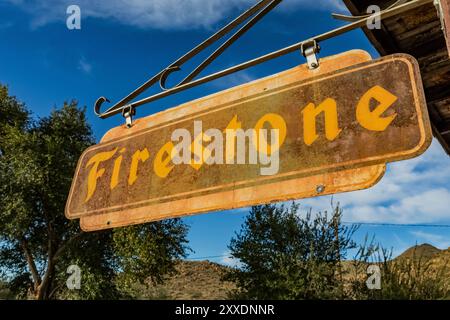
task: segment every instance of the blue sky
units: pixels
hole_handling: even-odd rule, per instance
[[[0,0],[0,83],[8,85],[11,93],[26,103],[37,117],[44,116],[67,100],[75,99],[88,107],[89,119],[98,140],[109,129],[122,123],[121,116],[100,121],[92,112],[93,102],[103,94],[115,102],[204,39],[256,0],[139,0],[79,1],[51,0],[45,1],[19,0]],[[398,223],[415,224],[450,224],[450,160],[435,140],[429,150],[419,158],[388,165],[387,173],[381,182],[370,190],[334,195],[334,201],[339,201],[344,208],[344,220],[351,222]],[[285,0],[281,5],[260,22],[215,62],[206,72],[217,71],[342,25],[330,17],[331,12],[346,12],[339,0]],[[206,214],[183,219],[191,226],[189,238],[194,257],[226,255],[229,241],[244,220],[247,208],[231,211]],[[284,70],[304,62],[304,58],[297,52],[138,109],[138,117],[144,116],[217,91]],[[441,248],[450,247],[450,228],[372,226],[361,226],[356,239],[362,239],[366,233],[374,234],[383,245],[394,248],[397,253],[417,243],[427,242]],[[364,49],[376,57],[376,52],[361,31],[357,30],[322,43],[321,57],[354,49]],[[68,30],[66,26],[66,7],[72,4],[80,5],[82,20],[81,30]],[[329,209],[331,197],[321,197],[299,201],[305,208],[313,207],[314,211]],[[226,256],[210,260],[230,263]]]

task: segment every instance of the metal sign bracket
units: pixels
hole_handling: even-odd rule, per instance
[[[199,78],[196,77],[211,63],[229,47],[268,13],[276,7],[283,0],[261,0],[256,4],[224,27],[148,80],[142,85],[105,111],[101,111],[103,103],[110,101],[105,97],[101,97],[95,102],[94,113],[102,119],[121,113],[125,116],[129,128],[132,124],[132,117],[135,113],[134,109],[140,106],[217,79],[249,68],[284,55],[300,50],[307,59],[308,67],[313,70],[320,65],[316,55],[319,50],[318,43],[335,37],[355,29],[366,26],[367,22],[374,18],[386,19],[433,2],[434,0],[398,0],[380,12],[373,15],[354,17],[349,17],[342,15],[332,15],[336,18],[349,21],[350,23],[283,48],[231,67]],[[228,34],[239,25],[243,25],[223,43],[206,59],[202,62],[180,82],[171,88],[166,87],[166,81],[169,75],[180,70],[182,65]],[[158,82],[163,91],[135,101],[138,96]]]
[[[302,42],[301,48],[301,52],[303,56],[307,59],[307,64],[309,69],[311,70],[315,69],[319,67],[319,61],[317,56],[317,52],[318,54],[320,50],[320,47],[315,40],[311,40],[311,41],[303,43]]]
[[[136,113],[135,108],[129,105],[123,108],[122,114],[125,119],[125,121],[127,128],[131,128],[132,127],[133,117]]]

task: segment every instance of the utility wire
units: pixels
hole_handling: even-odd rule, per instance
[[[226,257],[231,258],[231,256],[229,255],[215,255],[217,256],[212,256],[196,257],[191,257],[193,258],[188,257],[187,260],[203,260],[207,259],[222,258]]]
[[[343,221],[342,223],[344,224],[357,225],[366,225],[377,226],[398,227],[422,227],[443,228],[450,228],[450,225],[446,224],[403,224],[397,223],[399,224],[391,223],[379,223],[357,222],[347,222]],[[228,258],[232,258],[232,256],[228,255],[215,255],[213,256],[193,257],[189,257],[186,259],[191,260],[201,260],[212,259],[223,258],[227,257]]]
[[[358,222],[342,222],[343,224],[360,225],[384,226],[393,227],[423,227],[444,228],[450,228],[450,225],[446,224],[411,224],[391,223],[378,223]]]

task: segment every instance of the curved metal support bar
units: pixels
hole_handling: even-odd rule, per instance
[[[369,14],[365,15],[354,16],[350,16],[342,14],[333,13],[331,14],[334,19],[350,22],[352,22],[369,17],[370,16]]]
[[[181,81],[171,88],[174,88],[189,82],[195,78],[198,75],[209,65],[216,59],[228,48],[235,42],[245,33],[249,30],[268,13],[276,7],[282,0],[270,0],[271,2],[265,7],[256,15],[254,16],[242,27],[214,51],[212,54],[201,63],[189,74]],[[165,84],[168,76],[173,72],[181,70],[181,64],[176,66],[170,67],[165,70],[160,80],[160,85],[162,90],[168,90]]]
[[[164,70],[161,75],[159,80],[160,88],[164,91],[169,90],[166,86],[166,81],[169,75],[174,72],[180,71],[182,69],[178,66],[171,66]],[[177,84],[176,86],[178,86]]]
[[[170,90],[165,85],[167,78],[174,70],[166,71],[171,67],[176,66],[180,67],[185,63],[223,37],[236,27],[251,17],[255,15],[252,20],[256,18],[255,22],[259,20],[264,15],[283,0],[262,0],[256,4],[210,37],[204,41],[163,70],[121,100],[103,113],[98,114],[100,118],[105,118],[113,114],[120,113],[120,109],[139,96],[139,95],[159,81],[162,89],[166,91]],[[191,79],[207,65],[203,63],[193,71],[182,83]],[[166,76],[161,82],[160,80],[162,75]],[[269,7],[272,7],[267,11],[265,10]]]
[[[94,108],[94,112],[97,116],[101,116],[103,114],[100,111],[103,103],[108,102],[109,104],[110,100],[105,97],[101,96],[103,97],[98,98],[95,103]]]
[[[209,38],[153,77],[127,96],[101,114],[100,109],[102,104],[110,101],[103,97],[99,98],[95,104],[94,111],[101,118],[106,118],[120,113],[126,108],[135,108],[142,105],[162,98],[217,79],[251,67],[273,59],[299,50],[306,44],[314,41],[318,43],[325,40],[335,37],[355,29],[365,26],[368,20],[378,16],[381,19],[389,18],[433,2],[433,0],[399,0],[383,11],[361,18],[348,24],[318,35],[284,48],[209,75],[203,77],[199,79],[193,80],[198,74],[229,46],[244,33],[249,29],[260,19],[283,0],[263,0]],[[232,29],[246,20],[255,14],[257,15],[253,18],[225,42],[182,81],[177,85],[171,88],[166,88],[166,81],[169,75],[173,72],[178,71],[183,64],[225,35]],[[129,103],[135,98],[157,82],[159,82],[163,91],[148,97]]]

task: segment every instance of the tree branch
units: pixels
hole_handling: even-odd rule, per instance
[[[84,232],[80,232],[68,240],[61,246],[59,248],[56,252],[53,257],[53,262],[69,247],[71,243],[83,236],[86,233]]]
[[[46,297],[47,296],[47,292],[48,286],[54,270],[54,257],[53,253],[54,249],[53,248],[54,235],[51,223],[47,223],[48,241],[48,245],[47,250],[48,262],[46,270],[40,286],[39,285],[38,299],[40,300]]]
[[[64,286],[61,284],[56,286],[55,285],[55,289],[54,287],[48,296],[48,299],[52,299],[58,290]]]
[[[31,273],[32,274],[35,290],[40,285],[41,281],[41,279],[32,255],[28,247],[28,243],[24,237],[21,241],[21,245],[24,252],[25,257]]]

